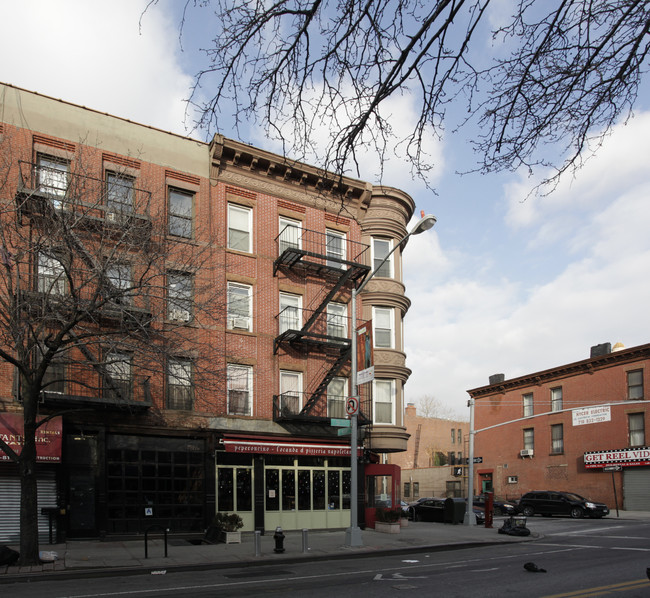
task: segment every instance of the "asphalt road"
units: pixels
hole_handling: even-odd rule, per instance
[[[276,596],[289,597],[334,598],[433,596],[455,597],[580,598],[606,596],[626,598],[650,596],[650,581],[646,575],[646,567],[650,567],[650,523],[610,518],[599,520],[578,520],[534,517],[527,522],[530,529],[544,535],[537,541],[450,551],[409,553],[398,556],[348,559],[273,566],[264,565],[184,573],[101,578],[27,583],[1,586],[2,595],[13,598],[33,597],[46,598],[181,598]],[[524,564],[530,561],[546,573],[525,571]]]

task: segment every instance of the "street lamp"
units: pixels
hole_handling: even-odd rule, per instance
[[[408,233],[397,243],[379,264],[363,281],[358,288],[353,286],[351,297],[351,397],[358,397],[357,372],[357,342],[356,319],[356,296],[364,289],[366,284],[375,276],[377,272],[387,261],[398,247],[403,247],[410,236],[419,234],[432,228],[436,222],[436,218],[432,215],[425,215],[422,211],[422,217]],[[358,524],[358,486],[357,471],[358,457],[357,453],[358,421],[358,413],[350,415],[351,421],[351,474],[350,526],[346,531],[346,546],[353,547],[363,546],[363,542]]]

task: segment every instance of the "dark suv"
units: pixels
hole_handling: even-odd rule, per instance
[[[594,502],[574,493],[551,491],[531,491],[522,496],[517,506],[517,511],[528,517],[538,514],[547,516],[558,515],[569,515],[573,518],[581,518],[585,516],[599,518],[609,514],[609,509],[605,504]]]

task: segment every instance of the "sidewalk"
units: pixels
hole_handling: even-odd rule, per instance
[[[424,550],[452,550],[471,546],[530,541],[540,538],[534,529],[534,520],[529,520],[528,525],[532,532],[528,537],[517,537],[497,533],[504,519],[499,516],[490,530],[484,527],[421,522],[410,522],[396,534],[379,533],[372,529],[362,530],[363,547],[345,547],[345,531],[306,531],[307,545],[303,546],[303,531],[284,531],[283,553],[276,553],[272,529],[260,538],[260,555],[256,557],[254,533],[243,533],[241,544],[192,544],[186,540],[170,537],[167,544],[168,554],[166,558],[162,534],[151,535],[148,542],[148,558],[145,558],[144,538],[125,541],[73,541],[54,545],[42,544],[40,550],[57,552],[58,560],[33,567],[0,567],[0,584],[51,579],[98,577],[118,572],[122,574],[163,574],[168,572],[274,563],[284,563],[320,559],[343,559],[392,554],[400,554]],[[650,513],[620,511],[620,519],[650,520]],[[615,511],[608,519],[617,520]]]

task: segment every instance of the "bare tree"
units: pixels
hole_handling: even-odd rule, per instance
[[[556,183],[563,172],[576,169],[591,154],[619,119],[629,117],[646,70],[650,37],[650,2],[646,0],[514,0],[508,3],[495,0],[282,0],[270,1],[186,0],[180,34],[191,10],[214,11],[215,38],[205,41],[208,65],[197,73],[189,104],[200,111],[197,126],[210,132],[224,116],[235,119],[236,126],[256,119],[270,136],[280,140],[288,153],[302,160],[316,149],[319,135],[329,132],[325,155],[315,158],[326,168],[340,174],[358,166],[359,155],[368,150],[384,156],[389,142],[400,142],[416,174],[425,179],[432,165],[422,142],[442,135],[444,128],[454,131],[470,122],[480,127],[480,135],[469,140],[479,154],[475,170],[485,172],[542,166],[552,170],[545,183]],[[414,128],[406,134],[393,130],[386,100],[406,94],[414,97],[419,110]]]
[[[423,417],[430,418],[436,418],[448,420],[456,420],[458,419],[453,409],[442,403],[439,399],[432,395],[423,395],[416,401],[417,409],[417,413]]]
[[[214,327],[225,299],[215,284],[214,265],[210,244],[188,243],[167,234],[164,206],[151,201],[152,193],[135,187],[133,179],[117,173],[106,181],[93,178],[81,154],[71,164],[19,162],[6,137],[0,146],[0,359],[4,373],[16,376],[16,397],[22,404],[24,427],[22,451],[15,451],[0,439],[0,450],[17,463],[21,481],[20,564],[38,564],[37,490],[36,481],[36,434],[38,427],[75,405],[59,408],[45,399],[66,384],[66,393],[96,404],[107,401],[127,409],[139,402],[152,402],[150,380],[160,388],[171,357],[179,360],[173,374],[182,379],[191,366],[195,388],[214,388],[224,372],[217,372],[216,349],[201,335],[201,327]]]

